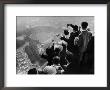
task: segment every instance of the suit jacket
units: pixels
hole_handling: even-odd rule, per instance
[[[92,35],[92,33],[91,33],[86,30],[87,31],[82,31],[80,35],[79,34],[79,39],[78,43],[80,51],[80,52],[84,52],[85,51],[90,40]]]

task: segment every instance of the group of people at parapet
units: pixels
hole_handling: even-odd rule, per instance
[[[46,48],[45,54],[40,54],[41,58],[43,58],[47,60],[47,64],[44,65],[42,70],[38,70],[39,74],[85,74],[93,74],[94,72],[94,37],[92,33],[91,33],[89,28],[88,27],[88,22],[82,22],[80,26],[71,24],[67,24],[67,29],[64,29],[64,30],[63,34],[61,34],[55,35],[60,38],[60,40],[59,42],[55,42],[53,39],[52,43],[53,43],[50,47]]]

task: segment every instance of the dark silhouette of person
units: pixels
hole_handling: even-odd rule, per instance
[[[74,28],[76,36],[77,38],[80,33],[80,27],[77,26],[79,25],[74,25],[73,30]]]
[[[69,26],[73,28],[75,26],[72,24],[67,24],[67,29]]]
[[[68,39],[70,39],[65,37],[70,34],[69,33],[69,32],[66,28],[64,31],[64,36],[63,36],[59,39],[63,40],[68,43]]]
[[[82,31],[81,33],[80,33],[78,42],[80,54],[80,58],[79,62],[81,62],[83,58],[83,55],[87,48],[87,46],[91,38],[92,34],[93,33],[88,32],[87,27],[88,27],[88,23],[87,22],[83,22],[81,23]]]
[[[65,71],[67,71],[64,73],[78,73],[78,70],[79,72],[77,61],[79,60],[76,60],[80,57],[75,53],[78,52],[76,46],[74,44],[74,40],[76,36],[77,38],[78,34],[74,32],[78,31],[78,26],[77,25],[75,26],[71,24],[67,25],[72,28],[71,29],[74,31],[70,33],[70,37],[68,39],[66,38],[65,40],[65,37],[61,38],[63,40],[67,42],[67,48],[66,52],[67,51],[65,56],[64,54],[65,54],[63,50],[63,53],[60,54],[62,54],[61,57],[62,55],[61,60],[62,64],[61,64],[63,68],[63,63],[67,64],[65,63],[68,63],[64,61],[67,61],[72,62],[70,64]],[[69,35],[69,33],[67,29],[66,31],[65,29],[64,34]],[[65,57],[66,56],[66,59]]]
[[[57,57],[53,57],[53,62],[52,60],[53,64],[58,65],[60,64],[60,57],[56,56]]]
[[[59,56],[61,49],[60,51],[60,47],[59,49],[58,47],[54,49],[54,56]]]
[[[70,24],[66,26],[70,26],[72,29],[73,30],[70,34],[69,40],[68,38],[67,41],[68,44],[67,47],[67,50],[73,53],[77,52],[77,47],[78,46],[74,45],[74,41],[75,37],[77,37],[79,34],[78,27],[79,26]],[[65,41],[66,41],[66,40],[65,39]]]
[[[73,32],[70,33],[69,44],[69,48],[68,48],[70,52],[74,53],[78,53],[78,47],[79,46],[75,45],[74,41],[76,36],[77,38],[79,34],[78,27],[79,26],[75,25],[73,27]]]
[[[87,48],[86,53],[88,53],[88,65],[91,70],[90,74],[91,72],[93,75],[94,71],[94,36],[92,36],[91,39],[88,44]]]
[[[60,64],[65,71],[66,67],[65,67],[69,62],[68,60],[67,62],[66,55],[67,54],[66,51],[67,47],[64,43],[63,45],[62,43],[63,49],[60,53]]]
[[[59,39],[66,41],[64,42],[67,42],[67,50],[71,52],[72,52],[73,48],[72,46],[74,43],[73,39],[74,40],[73,35],[72,34],[70,39],[70,37],[68,38],[65,37],[68,35],[69,35],[69,31],[68,30],[64,30],[64,36]]]
[[[56,74],[61,74],[65,71],[64,70],[60,64],[61,64],[60,59],[60,57],[57,57],[57,56],[53,58],[53,66],[56,68],[57,72]]]
[[[37,74],[37,72],[36,68],[33,68],[29,70],[28,73],[29,74]]]
[[[50,47],[46,48],[46,55],[43,54],[40,56],[48,61],[48,65],[52,65],[52,63],[53,65],[52,60],[54,56],[54,46],[52,44],[52,47]]]
[[[93,74],[94,72],[94,36],[92,36],[87,46],[87,48],[85,52],[84,51],[83,60],[84,60],[82,65],[83,67],[82,66],[82,70],[84,66],[85,68],[86,66],[87,71],[86,73],[88,73]]]

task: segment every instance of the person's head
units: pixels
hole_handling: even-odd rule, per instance
[[[55,67],[51,66],[47,66],[43,69],[44,73],[49,74],[56,74],[57,72]]]
[[[59,47],[56,47],[54,50],[56,54],[59,54],[60,52],[61,51]]]
[[[70,27],[72,27],[73,29],[74,25],[72,24],[67,24],[67,28]]]
[[[78,30],[78,26],[76,25],[74,25],[73,29],[76,33]]]
[[[88,25],[88,23],[87,22],[83,22],[81,23],[82,29],[86,29]]]
[[[49,55],[50,55],[51,52],[50,51],[51,48],[49,47],[47,48],[46,49],[46,54]]]
[[[65,28],[64,33],[65,35],[69,35],[69,31],[66,29]]]
[[[53,58],[53,64],[57,65],[60,64],[60,58],[57,56]]]
[[[29,70],[28,73],[29,74],[37,74],[37,72],[36,68],[33,68]]]
[[[71,33],[73,30],[74,25],[72,24],[67,24],[67,28],[68,28]]]

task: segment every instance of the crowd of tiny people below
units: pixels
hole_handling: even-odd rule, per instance
[[[56,35],[59,39],[60,37],[60,41],[56,43],[53,39],[52,41],[52,45],[45,49],[45,53],[40,53],[39,56],[44,59],[48,61],[38,69],[34,68],[30,69],[28,72],[28,74],[94,74],[94,37],[90,31],[90,29],[88,27],[88,22],[82,22],[81,25],[81,27],[77,25],[69,24],[67,24],[67,29],[64,29],[64,30],[63,34],[58,34]],[[25,51],[31,60],[32,54],[30,55],[26,47],[25,50]],[[35,54],[34,52],[33,55]]]

